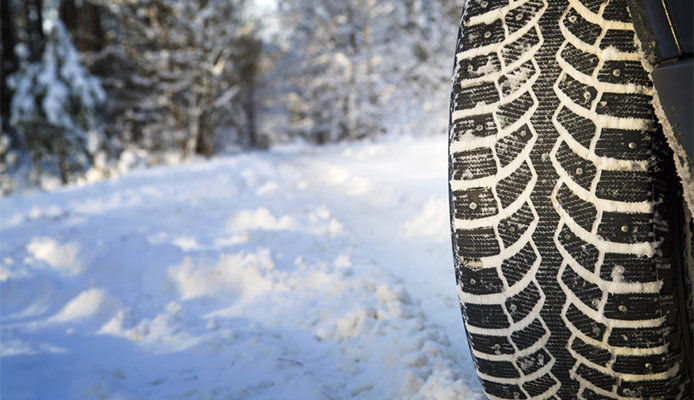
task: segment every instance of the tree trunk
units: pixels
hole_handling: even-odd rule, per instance
[[[203,76],[202,93],[199,94],[199,99],[196,101],[198,110],[196,111],[197,115],[196,121],[194,122],[195,128],[194,146],[193,151],[197,154],[207,157],[212,156],[211,125],[209,122],[209,112],[211,105],[211,79],[207,74],[207,72],[203,72]]]
[[[69,166],[67,160],[67,152],[66,145],[63,134],[57,134],[57,160],[59,172],[60,179],[62,184],[65,185],[68,183],[69,173]]]
[[[259,144],[257,136],[257,129],[255,115],[255,101],[254,97],[255,87],[255,82],[249,82],[243,108],[245,115],[246,113],[248,142],[250,147],[258,147]]]
[[[44,40],[44,34],[42,24],[43,19],[42,14],[42,0],[24,0],[25,25],[30,54],[30,62],[37,62],[41,59]]]
[[[75,4],[75,0],[61,0],[59,7],[59,17],[62,21],[68,30],[72,33],[75,28],[77,28],[78,22],[78,10]],[[75,45],[78,46],[78,41],[75,37]]]
[[[359,125],[359,119],[358,110],[353,110],[355,103],[355,99],[358,93],[355,59],[356,61],[357,47],[356,35],[353,31],[349,37],[350,48],[347,53],[350,62],[349,71],[349,85],[348,94],[345,99],[344,110],[344,115],[346,127],[345,137],[353,141],[356,137],[356,132]]]
[[[10,123],[12,94],[7,85],[7,79],[9,75],[16,71],[18,67],[17,58],[15,52],[16,40],[14,22],[14,14],[12,8],[12,2],[9,0],[0,0],[0,16],[2,25],[1,29],[2,39],[2,51],[0,67],[0,117],[2,120],[2,132],[11,133]]]
[[[84,2],[85,11],[85,15],[88,22],[88,27],[90,36],[88,46],[90,51],[99,51],[104,48],[105,36],[101,23],[102,17],[102,8],[90,2]]]
[[[201,112],[197,122],[198,125],[197,130],[197,134],[195,140],[195,153],[209,158],[212,154],[212,145],[210,128],[209,119],[209,113],[207,109],[203,109]]]
[[[92,2],[83,0],[78,8],[74,0],[60,0],[59,12],[59,16],[72,36],[74,45],[82,52],[93,51],[103,50],[105,37],[101,22],[102,11],[100,7]]]

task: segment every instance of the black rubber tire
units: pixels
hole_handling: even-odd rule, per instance
[[[672,155],[652,110],[652,83],[642,64],[625,0],[478,0],[467,0],[458,39],[451,106],[449,138],[449,177],[453,252],[460,300],[469,345],[483,389],[490,399],[558,398],[563,399],[688,398],[692,396],[692,354],[691,301],[687,273],[690,260],[685,243],[690,238]]]

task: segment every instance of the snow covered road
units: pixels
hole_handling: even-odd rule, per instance
[[[467,350],[453,276],[448,220],[445,137],[389,139],[379,143],[313,148],[293,146],[177,166],[137,171],[101,184],[1,199],[0,274],[2,330],[1,395],[3,399],[339,399],[347,398],[388,399],[406,398],[475,399],[483,397]]]

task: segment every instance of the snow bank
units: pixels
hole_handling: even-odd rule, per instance
[[[274,265],[268,250],[262,250],[258,253],[246,255],[242,252],[228,255],[224,254],[220,256],[220,260],[215,266],[209,267],[205,265],[193,265],[191,258],[187,256],[182,265],[173,267],[168,270],[169,277],[177,286],[183,300],[204,296],[219,297],[236,297],[256,295],[260,293],[266,293],[274,290],[274,282],[266,277],[274,272]]]
[[[446,142],[440,138],[420,139],[403,138],[375,144],[329,146],[316,151],[295,147],[183,165],[142,170],[92,186],[71,187],[50,193],[4,197],[0,267],[2,366],[1,398],[206,399],[210,398],[279,399],[359,398],[364,399],[466,399],[483,398],[467,350],[451,266],[446,183]]]
[[[26,246],[26,250],[28,254],[38,260],[45,262],[48,266],[56,269],[64,273],[75,275],[80,273],[84,269],[84,265],[78,254],[79,252],[79,245],[73,242],[64,244],[60,244],[52,238],[44,237],[37,237],[31,239]]]

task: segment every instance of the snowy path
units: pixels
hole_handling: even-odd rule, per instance
[[[286,148],[179,166],[138,171],[106,183],[42,194],[10,197],[1,200],[0,263],[2,333],[1,395],[3,399],[41,398],[128,399],[336,399],[351,398],[384,399],[407,398],[473,399],[482,398],[465,342],[452,271],[447,221],[445,140],[441,138],[406,139],[318,149]]]

